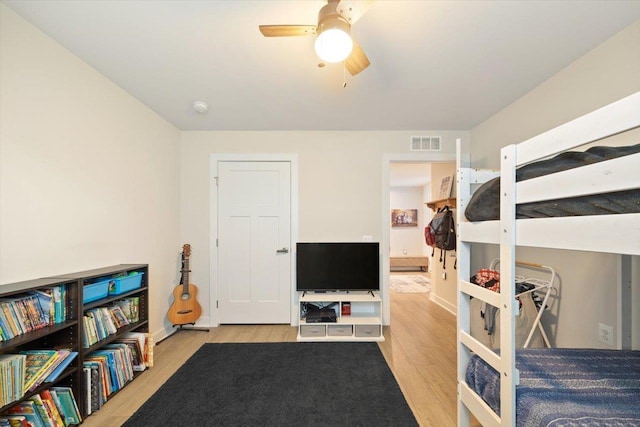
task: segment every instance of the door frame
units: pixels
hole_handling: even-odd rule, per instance
[[[218,249],[217,245],[218,229],[218,188],[216,184],[216,179],[218,175],[218,162],[222,161],[237,162],[289,162],[291,167],[291,175],[290,179],[291,189],[290,228],[290,253],[292,258],[290,268],[291,280],[290,299],[290,324],[295,327],[298,310],[296,304],[295,291],[295,253],[294,246],[298,239],[298,155],[282,153],[268,154],[245,154],[241,153],[231,154],[219,154],[215,153],[210,156],[210,257],[210,277],[209,286],[211,321],[212,326],[216,327],[220,325],[219,312],[216,302],[218,301]]]
[[[448,163],[456,161],[456,153],[428,152],[413,152],[409,153],[397,153],[383,154],[382,163],[382,227],[381,234],[382,238],[381,245],[382,258],[381,267],[381,275],[382,281],[381,285],[382,309],[382,317],[383,325],[390,325],[390,285],[389,281],[390,263],[390,225],[388,221],[389,215],[391,209],[390,202],[390,167],[391,163],[403,162],[407,163],[411,162],[422,163]]]

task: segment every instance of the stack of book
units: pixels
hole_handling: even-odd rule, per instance
[[[4,424],[11,426],[21,426],[30,425],[34,427],[65,427],[80,424],[82,420],[76,400],[70,387],[51,387],[13,406],[0,415],[0,426]]]
[[[117,301],[116,304],[121,307],[124,314],[131,323],[139,322],[139,297],[130,297]]]
[[[64,284],[26,293],[0,299],[0,341],[5,341],[47,326],[63,322],[66,318],[66,289]]]
[[[115,305],[110,307],[99,307],[92,309],[86,311],[83,317],[84,324],[83,337],[83,344],[84,348],[88,348],[92,345],[104,339],[110,335],[117,333],[118,329],[131,323],[125,315],[120,306]]]
[[[58,350],[27,350],[19,352],[25,356],[24,392],[33,391],[44,382],[54,382],[75,358],[78,353],[67,349],[62,349]]]
[[[24,394],[25,362],[27,356],[19,354],[2,354],[0,357],[0,407],[4,406],[12,402],[19,400]]]
[[[144,371],[149,365],[148,361],[147,346],[150,334],[137,332],[129,332],[121,338],[86,356],[83,367],[86,395],[86,413],[90,414],[100,409],[107,400],[111,394],[123,387],[126,383],[132,380],[135,372]]]
[[[76,357],[78,353],[67,349],[58,350],[25,350],[15,354],[0,354],[0,408],[23,398],[29,392],[33,392],[44,383],[54,383]]]

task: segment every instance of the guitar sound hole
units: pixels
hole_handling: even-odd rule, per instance
[[[181,299],[184,300],[188,300],[190,298],[190,294],[186,293],[184,293],[181,295]]]

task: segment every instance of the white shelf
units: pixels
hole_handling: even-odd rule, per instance
[[[382,322],[382,300],[378,293],[364,292],[357,292],[340,292],[312,293],[308,292],[304,294],[300,293],[300,313],[303,313],[301,305],[305,303],[313,304],[318,303],[322,304],[335,303],[336,322],[307,323],[304,319],[300,319],[297,341],[384,341]],[[350,303],[350,314],[342,315],[342,308],[345,303]]]

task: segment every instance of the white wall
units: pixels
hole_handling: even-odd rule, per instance
[[[471,161],[474,168],[499,168],[499,149],[507,144],[519,142],[595,109],[640,90],[640,20],[582,57],[529,93],[472,130],[471,139]],[[555,267],[560,275],[560,296],[551,313],[545,314],[545,321],[550,327],[552,339],[557,346],[576,347],[584,346],[597,348],[606,346],[597,340],[597,324],[601,322],[615,327],[617,320],[615,281],[617,256],[589,253],[523,248],[518,251],[518,259],[533,261]],[[634,348],[640,348],[640,319],[638,312],[640,297],[640,263],[636,257],[634,261],[634,302],[635,310],[633,322],[635,326]],[[492,257],[497,256],[497,249],[473,251],[473,269],[488,265]],[[629,143],[638,143],[637,138]]]
[[[422,197],[424,192],[423,187],[392,187],[390,193],[390,202],[393,209],[416,209],[418,212],[418,222],[415,227],[392,227],[390,233],[390,256],[423,256],[425,247],[424,236],[425,219],[424,210],[426,200]]]
[[[284,131],[262,132],[227,131],[223,132],[183,132],[181,143],[181,238],[192,245],[192,281],[200,286],[199,298],[203,306],[203,317],[211,315],[211,322],[216,324],[215,311],[207,302],[209,295],[209,284],[212,290],[217,286],[216,279],[210,276],[211,263],[216,261],[210,258],[210,229],[216,225],[210,223],[210,155],[215,154],[232,154],[245,153],[249,155],[283,153],[297,155],[299,180],[298,200],[299,204],[298,233],[299,241],[361,241],[364,235],[370,235],[384,247],[390,244],[383,241],[383,230],[389,231],[389,208],[383,206],[383,197],[389,195],[387,168],[386,187],[383,183],[383,157],[387,156],[394,160],[407,161],[415,153],[409,153],[410,136],[424,134],[424,131]],[[442,135],[443,153],[455,154],[455,138],[468,139],[468,132],[430,131],[426,134]],[[424,162],[425,153],[418,153],[415,157]],[[383,280],[388,280],[388,275],[383,275]],[[383,300],[389,297],[383,293]]]
[[[124,91],[0,3],[0,284],[4,284],[123,263],[146,263],[150,264],[151,308],[150,331],[161,331],[177,274],[179,195],[179,131]]]

